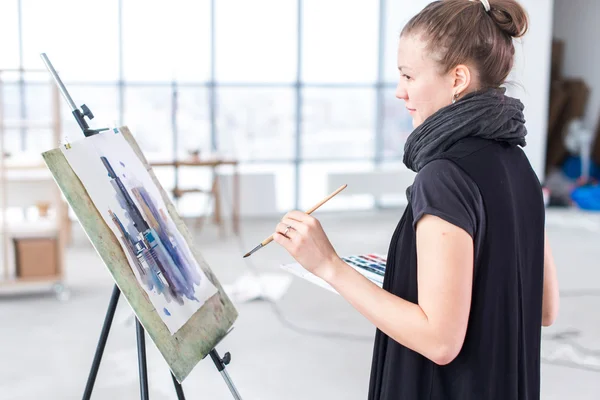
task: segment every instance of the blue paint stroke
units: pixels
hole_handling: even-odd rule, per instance
[[[170,228],[169,220],[164,210],[158,208],[155,201],[146,189],[140,185],[128,189],[116,174],[107,158],[100,157],[107,170],[111,185],[115,191],[115,196],[124,213],[126,220],[123,224],[113,211],[109,210],[111,218],[121,235],[122,241],[137,270],[139,278],[144,286],[150,291],[155,291],[159,294],[163,295],[168,302],[174,301],[180,305],[184,305],[184,298],[194,301],[199,301],[195,296],[195,288],[201,284],[201,276],[194,263],[185,252],[185,243],[181,243],[180,236]],[[129,190],[137,201],[137,205],[131,196]],[[165,312],[169,314],[165,307]]]

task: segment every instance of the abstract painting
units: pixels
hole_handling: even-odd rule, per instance
[[[238,312],[194,242],[193,238],[170,198],[161,185],[129,129],[125,126],[116,130],[101,133],[48,151],[41,155],[83,230],[129,305],[166,362],[178,382],[183,382],[197,364],[228,335],[238,316]],[[89,310],[100,318],[103,311]],[[82,269],[89,266],[75,266]]]
[[[83,185],[98,211],[117,238],[140,285],[145,291],[150,301],[171,333],[176,333],[209,298],[217,293],[217,289],[207,278],[194,258],[187,244],[168,213],[157,186],[152,180],[147,170],[118,129],[113,129],[73,143],[67,148],[62,146],[62,151],[69,164]]]

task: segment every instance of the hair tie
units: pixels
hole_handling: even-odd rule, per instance
[[[480,1],[484,7],[485,11],[488,12],[491,10],[491,6],[490,5],[489,0],[480,0]],[[474,2],[478,1],[476,0],[470,0],[468,1]]]
[[[480,0],[484,7],[486,12],[489,12],[491,8],[489,1],[490,0]]]

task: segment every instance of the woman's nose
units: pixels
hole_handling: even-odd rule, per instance
[[[405,89],[401,83],[400,82],[397,86],[396,91],[396,97],[399,99],[403,100],[407,100],[408,97],[406,89]]]

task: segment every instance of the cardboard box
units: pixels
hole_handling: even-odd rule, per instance
[[[16,274],[18,278],[49,278],[58,275],[58,242],[56,238],[52,237],[44,238],[15,238],[14,241],[16,268]]]
[[[548,118],[548,132],[551,133],[555,132],[555,130],[560,118],[563,113],[568,101],[568,94],[565,88],[564,82],[556,81],[551,83],[550,98],[550,102]]]
[[[569,99],[568,106],[566,109],[566,113],[567,123],[577,118],[583,118],[585,115],[590,93],[590,89],[582,79],[570,79],[564,81],[566,91],[567,91]]]

